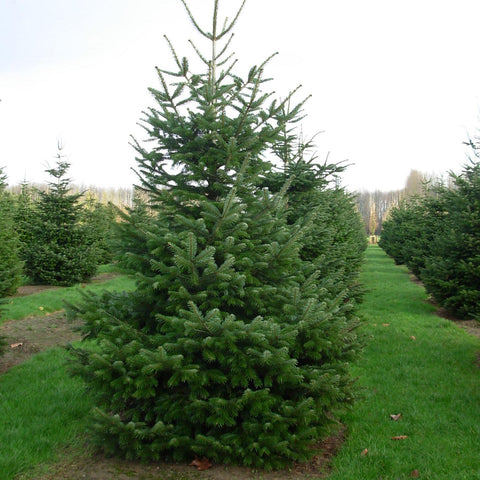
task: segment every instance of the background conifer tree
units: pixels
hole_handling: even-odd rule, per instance
[[[148,150],[135,141],[140,185],[146,200],[138,203],[123,219],[119,255],[124,266],[137,275],[136,292],[89,297],[75,312],[86,320],[85,334],[99,342],[96,351],[76,350],[78,360],[73,367],[97,393],[97,407],[92,425],[93,436],[106,452],[147,459],[189,460],[195,455],[206,456],[214,461],[273,468],[310,458],[312,444],[328,431],[332,413],[353,400],[354,391],[346,362],[359,350],[351,325],[333,302],[325,302],[316,267],[301,257],[302,243],[308,221],[288,222],[287,195],[290,178],[275,192],[262,186],[273,165],[265,158],[274,150],[287,126],[298,118],[303,102],[288,111],[285,107],[293,95],[280,102],[263,92],[265,64],[251,68],[244,79],[233,72],[234,62],[228,54],[229,36],[240,12],[219,28],[219,1],[215,0],[211,32],[204,31],[183,2],[197,31],[210,42],[211,54],[207,59],[193,43],[194,49],[205,65],[204,73],[191,73],[187,59],[180,59],[172,47],[176,70],[171,72],[158,69],[160,89],[150,89],[157,105],[145,112],[144,125],[150,141]]]
[[[19,257],[19,240],[14,227],[14,199],[6,190],[7,183],[6,176],[0,168],[0,298],[14,294],[20,284],[22,269],[22,263]]]
[[[90,235],[94,241],[97,259],[97,264],[104,265],[113,262],[113,246],[115,233],[115,229],[119,208],[110,203],[106,204],[100,202],[96,200],[95,196],[87,193],[81,204],[82,207],[80,211],[79,220],[82,225],[90,231]]]
[[[31,225],[25,225],[29,232],[22,249],[24,257],[26,274],[36,283],[55,285],[72,285],[76,283],[86,281],[95,273],[97,266],[97,254],[95,234],[90,225],[81,222],[82,207],[79,201],[83,194],[70,194],[70,188],[71,180],[66,177],[70,164],[62,159],[60,146],[56,166],[46,170],[54,180],[48,183],[49,189],[38,192],[39,198],[35,201],[34,208],[35,213],[31,218]]]
[[[14,218],[15,228],[17,234],[20,242],[20,258],[25,259],[26,257],[26,251],[33,238],[32,226],[37,216],[36,211],[36,207],[34,199],[35,190],[31,185],[26,182],[22,182],[19,194],[16,195],[15,200]]]
[[[355,205],[355,199],[339,185],[339,175],[346,169],[346,165],[324,163],[318,164],[316,155],[307,158],[314,147],[313,140],[304,141],[302,137],[296,137],[293,131],[284,130],[280,142],[276,145],[275,152],[281,161],[282,169],[271,172],[265,176],[265,183],[273,192],[278,191],[287,179],[291,178],[288,190],[288,223],[293,224],[300,219],[308,225],[302,239],[301,258],[311,263],[319,273],[319,282],[325,290],[326,298],[335,299],[339,296],[343,297],[342,308],[355,316],[355,305],[361,300],[363,293],[358,278],[366,245],[366,241],[361,217]]]
[[[471,142],[474,155],[464,167],[460,175],[450,174],[453,181],[453,188],[442,190],[442,197],[446,213],[443,217],[443,228],[436,232],[431,248],[430,253],[425,260],[425,266],[421,272],[421,277],[428,292],[432,294],[438,303],[452,313],[461,317],[473,318],[480,318],[480,153],[480,145]]]

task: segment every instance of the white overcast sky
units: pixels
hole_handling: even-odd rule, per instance
[[[249,0],[238,22],[232,47],[239,61],[236,73],[243,75],[274,52],[279,52],[265,73],[275,79],[270,85],[281,98],[299,84],[304,85],[298,99],[311,94],[302,126],[305,137],[323,131],[316,139],[319,160],[346,161],[351,164],[343,178],[348,189],[386,190],[402,188],[411,169],[440,174],[449,170],[460,171],[469,150],[461,143],[478,132],[480,100],[480,0]],[[134,183],[135,151],[128,145],[131,133],[140,140],[145,137],[137,124],[143,110],[154,104],[146,88],[158,85],[154,67],[173,68],[173,63],[162,35],[168,35],[180,56],[194,57],[187,40],[198,38],[179,0],[0,0],[0,163],[12,185],[23,181],[42,182],[48,179],[43,170],[54,163],[58,140],[63,143],[67,160],[71,163],[70,175],[77,184],[127,187]],[[190,0],[191,8],[210,24],[213,0]],[[232,16],[240,0],[222,0],[220,14]]]

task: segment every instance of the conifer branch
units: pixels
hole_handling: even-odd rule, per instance
[[[209,328],[205,321],[205,319],[203,315],[198,307],[193,301],[189,301],[188,304],[192,313],[193,313],[196,318],[203,326],[206,332],[211,333],[212,333]]]
[[[221,51],[217,56],[216,59],[218,59],[222,57],[223,55],[227,50],[234,36],[233,32],[230,37],[226,43],[224,47]],[[233,53],[229,56],[229,58],[235,54],[235,52],[231,52]]]
[[[192,40],[188,40],[197,54],[201,61],[208,66],[209,65],[209,61],[205,58],[193,42]]]
[[[229,76],[232,69],[235,65],[237,62],[237,60],[235,60],[228,68],[227,70],[223,71],[222,72],[217,81],[217,84],[219,84],[228,76]],[[230,55],[224,62],[218,64],[220,66],[227,62],[231,57]]]
[[[224,65],[233,57],[234,53],[233,53],[230,55],[224,60],[218,63],[217,66],[222,66]],[[234,60],[231,65],[228,69],[230,71],[232,68],[237,62],[237,60]],[[218,80],[217,82],[218,84],[220,80]]]
[[[237,173],[237,177],[236,182],[237,186],[241,185],[244,179],[245,173],[247,169],[250,162],[250,158],[251,156],[250,152],[248,152],[245,157],[240,168],[239,172]]]
[[[181,64],[174,48],[167,35],[164,35],[164,37],[168,44],[173,57],[178,67],[180,72],[182,72],[182,64]],[[169,72],[170,75],[180,76],[184,74],[174,74]]]
[[[169,91],[168,86],[163,75],[162,71],[157,67],[156,69],[160,79],[164,92],[169,103],[172,108],[180,121],[183,123],[183,119],[178,110],[176,105],[173,100],[173,98]],[[166,107],[165,107],[163,102],[162,101],[162,106],[163,110],[167,113]],[[152,91],[151,88],[150,91]]]
[[[236,23],[245,5],[246,1],[247,0],[243,0],[242,4],[238,10],[234,18],[230,24],[231,25],[226,26],[227,20],[226,18],[221,34],[216,38],[220,39],[221,38],[231,30]],[[218,0],[216,0],[217,3]]]
[[[211,34],[209,34],[203,31],[200,27],[196,21],[189,8],[185,0],[180,0],[184,6],[190,19],[194,26],[201,35],[211,40]]]

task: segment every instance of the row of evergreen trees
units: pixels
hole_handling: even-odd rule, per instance
[[[52,179],[45,191],[37,190],[24,183],[20,194],[12,194],[6,190],[7,177],[0,172],[0,298],[14,294],[20,284],[27,277],[28,281],[35,284],[61,285],[66,286],[89,280],[95,273],[99,264],[108,262],[112,259],[109,240],[116,218],[115,208],[84,198],[82,193],[70,193],[71,180],[66,177],[69,166],[62,158],[59,152],[55,167],[46,169]]]
[[[459,317],[480,317],[480,140],[468,142],[473,153],[460,174],[450,173],[451,181],[449,186],[439,185],[431,187],[426,185],[423,194],[408,198],[396,208],[392,210],[389,220],[384,223],[380,245],[397,263],[404,264],[421,279],[427,290],[434,298],[438,304]]]
[[[140,187],[145,196],[123,215],[117,245],[119,264],[137,277],[136,291],[90,295],[72,311],[85,321],[85,336],[96,341],[74,350],[76,360],[71,367],[97,396],[91,428],[95,441],[106,452],[132,458],[190,460],[196,455],[218,462],[273,468],[310,458],[312,444],[326,433],[335,413],[355,399],[355,389],[348,365],[362,347],[356,332],[355,308],[362,294],[357,278],[366,243],[361,220],[350,195],[332,181],[344,167],[317,163],[308,157],[310,142],[298,142],[293,129],[301,117],[302,101],[294,106],[293,92],[281,101],[264,92],[266,63],[252,68],[244,78],[234,73],[228,50],[234,21],[218,22],[218,0],[214,1],[212,31],[202,30],[183,1],[196,30],[210,42],[210,57],[194,47],[206,70],[192,74],[186,58],[179,59],[172,46],[175,71],[158,70],[160,88],[150,90],[156,103],[143,117],[149,148],[135,142]]]

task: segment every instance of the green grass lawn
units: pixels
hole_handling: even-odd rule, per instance
[[[65,302],[74,303],[80,301],[82,296],[82,290],[88,290],[98,293],[103,290],[111,290],[115,291],[130,290],[134,288],[134,279],[125,275],[120,275],[106,281],[88,284],[82,284],[70,287],[61,287],[40,292],[32,295],[11,297],[6,299],[6,303],[1,305],[0,325],[3,321],[10,320],[18,320],[24,318],[35,316],[39,316],[61,310],[65,308]]]
[[[360,312],[365,323],[363,330],[369,340],[363,357],[353,370],[363,388],[364,398],[357,403],[352,413],[344,419],[348,426],[348,440],[334,462],[334,471],[329,480],[391,480],[417,478],[435,480],[469,480],[480,479],[480,368],[475,363],[480,347],[480,340],[467,334],[452,323],[435,315],[433,306],[426,302],[427,298],[423,288],[410,280],[406,269],[395,265],[378,246],[370,246],[367,251],[367,262],[363,271],[363,281],[368,291]],[[398,421],[392,421],[390,414],[402,414]],[[406,434],[406,439],[396,441],[390,438]]]
[[[12,369],[0,377],[0,480],[10,480],[40,464],[53,462],[60,459],[69,450],[79,451],[82,447],[82,433],[84,432],[87,415],[92,406],[91,400],[86,394],[81,381],[66,374],[65,365],[67,353],[65,349],[55,348],[38,354],[23,364]]]

